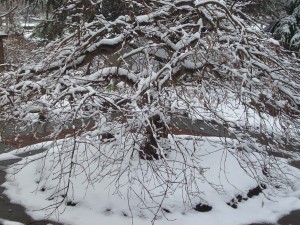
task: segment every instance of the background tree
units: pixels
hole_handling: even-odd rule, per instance
[[[231,8],[236,8],[241,10],[248,15],[252,16],[257,18],[255,19],[265,24],[267,22],[271,19],[274,20],[279,18],[283,15],[285,10],[284,10],[287,3],[287,1],[281,0],[229,0],[228,3],[229,4]]]
[[[89,22],[95,19],[98,15],[103,15],[108,21],[116,19],[120,14],[124,8],[123,2],[119,0],[113,0],[93,1],[89,0],[77,1],[70,1],[66,2],[60,1],[52,1],[47,1],[46,20],[39,25],[34,33],[39,37],[41,37],[47,40],[53,40],[60,36],[66,32],[74,32],[74,30],[78,30],[81,23]]]
[[[295,51],[299,51],[300,43],[300,34],[299,30],[300,16],[300,1],[296,0],[292,0],[294,1],[288,1],[286,4],[286,13],[287,15],[274,22],[271,26],[268,27],[267,31],[273,33],[274,37],[279,40],[289,49]]]
[[[28,21],[30,16],[35,16],[36,14],[44,9],[44,4],[47,3],[43,0],[1,0],[0,3],[0,10],[3,12],[1,24],[2,27],[5,21],[5,31],[9,34],[15,35],[16,34],[18,35],[23,34],[24,31],[22,25],[21,27],[21,23],[25,23],[25,27]]]

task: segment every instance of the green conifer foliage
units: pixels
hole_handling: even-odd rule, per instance
[[[298,0],[294,0],[296,1],[290,1],[286,9],[287,15],[279,20],[275,25],[275,26],[269,31],[273,33],[276,39],[281,40],[284,45],[291,50],[295,51],[299,51],[300,47],[300,1]]]

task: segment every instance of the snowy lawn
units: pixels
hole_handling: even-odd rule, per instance
[[[231,139],[222,139],[213,137],[195,139],[190,136],[170,136],[172,150],[168,152],[165,159],[149,161],[139,159],[138,152],[129,148],[133,143],[116,145],[116,141],[101,141],[94,139],[84,143],[77,139],[76,143],[71,139],[66,140],[51,148],[47,152],[38,154],[25,159],[8,169],[7,182],[2,185],[8,189],[4,192],[15,202],[23,205],[27,208],[27,212],[35,219],[43,219],[47,217],[71,225],[89,225],[101,222],[101,225],[111,224],[120,225],[133,224],[142,225],[154,223],[160,225],[183,225],[236,225],[249,224],[253,222],[275,222],[282,216],[295,209],[300,209],[300,170],[287,165],[287,160],[272,157],[254,152],[249,153],[240,151],[236,148],[236,141]],[[127,142],[134,142],[129,138]]]

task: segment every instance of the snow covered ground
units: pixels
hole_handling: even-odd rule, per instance
[[[167,225],[185,224],[190,225],[236,225],[249,224],[253,222],[275,222],[284,215],[295,209],[300,209],[300,171],[288,165],[287,159],[281,159],[258,154],[254,152],[249,153],[240,151],[235,148],[236,141],[231,139],[222,139],[214,137],[195,139],[189,136],[176,136],[170,139],[173,144],[165,159],[153,161],[147,161],[139,159],[138,152],[128,148],[132,143],[119,145],[117,149],[114,142],[105,142],[93,139],[86,143],[69,139],[49,148],[47,152],[34,155],[23,160],[7,170],[7,182],[2,185],[8,189],[4,192],[16,203],[24,205],[31,216],[36,219],[42,219],[46,217],[71,225],[90,225],[100,221],[102,225],[109,224],[134,224],[141,225],[153,223]]]
[[[16,222],[5,220],[0,219],[0,224],[5,225],[24,225],[24,224]]]

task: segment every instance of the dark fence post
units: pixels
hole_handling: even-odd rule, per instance
[[[5,63],[4,50],[3,43],[3,39],[7,37],[7,33],[6,35],[5,33],[0,31],[0,72],[3,72],[5,68],[3,64]]]

